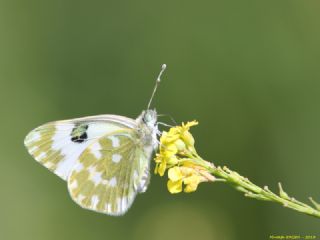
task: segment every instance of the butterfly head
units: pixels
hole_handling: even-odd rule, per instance
[[[157,120],[157,114],[156,110],[153,110],[149,109],[142,112],[142,120],[147,126],[152,128],[156,126]]]

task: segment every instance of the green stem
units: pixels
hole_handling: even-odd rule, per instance
[[[197,163],[208,170],[213,176],[223,179],[232,186],[239,191],[244,192],[246,197],[254,198],[254,199],[274,202],[279,203],[285,207],[316,217],[320,218],[320,209],[319,204],[310,198],[311,202],[316,206],[314,208],[291,197],[289,197],[287,193],[283,191],[281,184],[279,182],[279,187],[280,191],[279,195],[276,194],[269,190],[267,186],[262,188],[254,184],[246,178],[240,175],[236,172],[230,170],[226,167],[216,167],[212,164],[208,162],[198,158]]]

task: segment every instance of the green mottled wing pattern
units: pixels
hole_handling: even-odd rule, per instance
[[[52,122],[43,125],[31,131],[26,137],[24,143],[30,153],[36,160],[63,179],[66,181],[72,168],[76,163],[79,157],[86,148],[95,141],[106,134],[122,129],[134,128],[135,124],[134,120],[122,117],[115,117],[112,115],[104,115],[93,118],[89,117],[70,120]],[[115,120],[120,119],[120,122]]]
[[[156,122],[156,112],[151,109],[147,112],[143,111],[136,120],[116,115],[101,115],[47,123],[31,131],[26,137],[24,143],[30,154],[39,162],[67,182],[69,192],[73,200],[83,208],[115,216],[124,214],[132,204],[137,194],[146,190],[149,182],[149,172],[151,155],[156,146],[156,135],[157,131]]]
[[[66,174],[64,173],[65,167],[61,166],[65,161],[65,157],[69,157],[75,153],[73,149],[67,152],[68,156],[64,153],[64,149],[69,148],[73,143],[68,140],[71,139],[70,134],[75,124],[70,123],[66,123],[60,124],[56,122],[54,123],[48,123],[37,128],[31,131],[26,137],[24,143],[27,148],[29,153],[40,163],[55,173],[62,178],[66,180]]]
[[[137,131],[133,129],[123,129],[103,136],[87,147],[80,156],[77,162],[72,170],[68,179],[68,188],[71,196],[75,202],[84,208],[111,215],[122,215],[128,210],[134,200],[137,193],[145,191],[149,180],[149,165],[151,154],[146,153],[138,140]]]

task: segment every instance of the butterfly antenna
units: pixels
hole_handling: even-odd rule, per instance
[[[156,80],[156,82],[155,86],[153,90],[153,92],[150,99],[148,104],[147,109],[149,109],[153,99],[158,86],[159,85],[161,80],[161,76],[165,70],[167,66],[165,65],[167,64],[163,64],[161,67],[161,70]]]

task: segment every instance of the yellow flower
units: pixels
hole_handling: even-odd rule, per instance
[[[195,121],[184,124],[181,126],[172,127],[168,132],[163,132],[160,141],[160,149],[158,154],[156,154],[155,161],[156,163],[155,174],[163,175],[168,168],[168,181],[167,186],[170,193],[178,193],[183,191],[186,192],[191,192],[196,191],[199,183],[207,181],[213,181],[215,178],[202,167],[198,165],[199,161],[203,161],[197,154],[194,145],[195,141],[192,135],[189,131],[190,127],[199,124]]]
[[[187,185],[184,190],[186,193],[187,191],[187,193],[196,191],[198,185],[201,181],[201,177],[198,175],[191,175],[191,176],[184,179],[184,184],[186,184]]]
[[[179,152],[182,152],[186,147],[185,142],[180,139],[178,139],[174,142],[175,146]]]
[[[193,146],[195,141],[193,137],[189,131],[190,127],[193,126],[198,125],[198,122],[196,121],[191,121],[193,122],[189,122],[186,124],[182,124],[182,138],[185,142],[185,144],[186,142],[188,146],[189,145]]]
[[[157,173],[161,176],[163,176],[165,172],[167,163],[165,158],[160,154],[156,154],[156,158],[155,159],[156,163],[155,174],[157,174]]]
[[[194,139],[190,132],[189,131],[190,127],[193,126],[197,125],[198,123],[197,121],[193,121],[185,124],[183,122],[182,126],[177,126],[170,129],[169,132],[163,132],[163,133],[160,139],[160,144],[162,145],[166,145],[170,143],[174,143],[177,140],[181,140],[187,145],[194,145]]]
[[[180,193],[182,190],[182,180],[181,180],[174,182],[170,180],[167,183],[167,187],[169,191],[171,194]]]
[[[168,172],[168,178],[173,181],[177,181],[182,179],[183,177],[183,176],[179,167],[172,167],[174,168],[170,168]]]
[[[160,143],[163,145],[167,145],[165,144],[171,143],[178,139],[179,138],[178,129],[176,128],[172,128],[168,131],[170,132],[165,132],[165,131],[163,132],[161,137],[160,139]]]
[[[180,167],[176,166],[169,169],[168,172],[168,176],[169,180],[167,186],[170,193],[175,194],[173,193],[178,193],[184,190],[184,192],[188,193],[196,191],[197,188],[199,183],[203,182],[208,181],[208,179],[202,175],[201,171],[198,167],[198,170],[195,166],[194,168],[190,167],[191,165],[187,166],[184,166]],[[183,190],[183,186],[184,184],[184,188]]]

